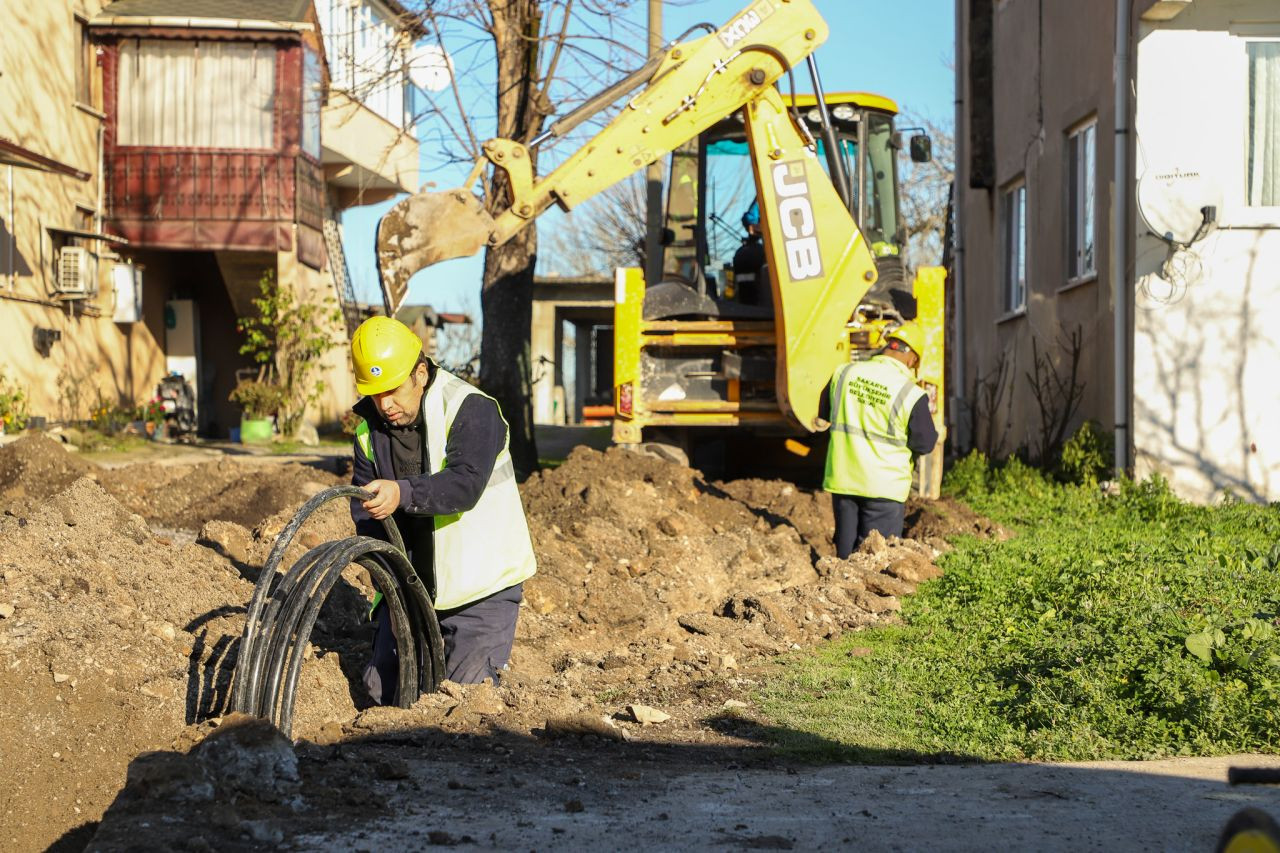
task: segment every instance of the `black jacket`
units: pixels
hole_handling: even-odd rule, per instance
[[[373,460],[366,459],[357,444],[353,449],[352,485],[362,486],[375,479],[394,479],[400,487],[400,505],[393,517],[405,535],[407,547],[414,552],[414,565],[420,565],[421,547],[415,547],[410,532],[419,526],[434,529],[418,522],[429,522],[432,516],[464,512],[476,506],[492,474],[497,457],[506,443],[506,428],[495,401],[477,394],[466,398],[459,408],[445,446],[445,462],[443,470],[402,479],[396,479],[392,458],[391,438],[388,426],[371,398],[362,398],[352,409],[368,423]],[[386,540],[382,523],[372,518],[357,499],[351,500],[351,514],[359,534]],[[422,438],[423,470],[429,472],[433,469],[428,454],[424,422]]]

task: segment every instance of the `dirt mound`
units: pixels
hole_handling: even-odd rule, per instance
[[[144,519],[127,511],[87,477],[46,501],[28,501],[0,519],[0,637],[0,760],[9,780],[22,780],[22,789],[0,820],[0,836],[43,847],[58,836],[45,834],[96,817],[110,802],[131,757],[142,751],[166,746],[209,698],[201,693],[220,689],[212,673],[204,680],[200,667],[209,652],[224,652],[239,628],[223,614],[246,598],[251,588],[225,560],[201,546],[172,547],[153,537]]]
[[[744,504],[754,512],[762,515],[774,524],[788,524],[795,528],[806,544],[821,556],[835,555],[833,539],[834,519],[830,494],[820,490],[806,490],[782,480],[744,479],[715,484],[728,495]]]
[[[153,525],[169,528],[197,530],[206,522],[214,519],[234,522],[250,528],[260,523],[266,515],[285,507],[296,506],[322,489],[350,481],[303,464],[251,463],[223,459],[215,462],[173,466],[131,465],[100,473],[99,478],[106,489],[128,508],[147,518]]]
[[[539,573],[528,584],[514,661],[520,681],[557,685],[572,694],[590,695],[622,685],[664,691],[710,676],[731,677],[754,657],[776,653],[874,622],[898,608],[897,598],[934,573],[932,548],[913,542],[878,543],[844,562],[830,556],[829,499],[819,496],[803,493],[788,485],[759,481],[709,485],[692,469],[617,449],[600,452],[580,447],[562,466],[529,479],[522,490],[539,561]]]
[[[16,500],[47,498],[61,491],[82,476],[99,474],[98,466],[66,451],[61,443],[38,433],[30,433],[0,448],[0,508]]]
[[[153,534],[146,518],[129,511],[91,479],[84,476],[50,498],[13,500],[0,517],[0,696],[0,760],[13,791],[0,818],[0,835],[11,849],[43,849],[65,829],[97,818],[114,798],[129,761],[141,752],[170,747],[187,725],[224,712],[246,602],[275,534],[256,534],[232,522],[212,521],[201,530],[198,544],[179,546]],[[350,686],[367,642],[361,617],[363,594],[349,584],[340,584],[315,633],[301,680],[307,702],[299,708],[300,726],[315,730],[328,719],[352,717],[355,705]],[[345,503],[323,509],[318,524],[305,527],[289,558],[296,559],[307,545],[351,531]],[[270,472],[237,468],[247,480],[269,479]],[[291,516],[302,496],[263,526]],[[75,459],[51,441],[53,452]],[[165,469],[146,466],[160,480]]]
[[[970,535],[982,538],[1007,539],[1009,534],[1000,525],[976,513],[966,505],[947,497],[934,500],[910,499],[907,503],[904,527],[904,536],[946,549],[946,540],[963,535]]]

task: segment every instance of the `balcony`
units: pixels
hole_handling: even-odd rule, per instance
[[[326,178],[333,189],[335,201],[340,208],[379,202],[400,193],[413,192],[418,189],[419,145],[409,130],[404,130],[340,90],[331,90],[321,116],[322,161]]]
[[[318,232],[322,231],[325,187],[322,167],[304,157],[242,150],[189,150],[169,148],[125,147],[112,149],[106,156],[107,215],[113,231],[137,244],[157,248],[180,249],[289,251],[293,248],[292,224],[306,225]]]

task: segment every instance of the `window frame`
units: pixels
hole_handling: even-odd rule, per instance
[[[1097,279],[1098,235],[1097,162],[1098,118],[1094,115],[1076,124],[1066,134],[1067,173],[1066,212],[1067,234],[1067,287]],[[1093,250],[1086,267],[1086,245]],[[1085,155],[1090,143],[1092,148],[1091,157]]]
[[[76,13],[73,17],[73,53],[74,57],[73,98],[74,104],[96,110],[99,106],[95,101],[95,91],[93,70],[96,50],[91,38],[87,19]]]
[[[1028,259],[1027,204],[1028,187],[1025,174],[1021,174],[1001,187],[998,216],[998,223],[1000,238],[999,273],[999,313],[997,321],[1024,315],[1027,309],[1028,285]],[[1013,215],[1009,207],[1015,200],[1019,207],[1017,213],[1020,229],[1020,254],[1016,259],[1012,255],[1015,238],[1012,225]],[[1015,293],[1015,268],[1020,266],[1020,280],[1017,285],[1021,293]],[[1015,294],[1021,298],[1014,299]]]
[[[1241,33],[1236,36],[1241,44],[1244,67],[1243,116],[1242,141],[1243,165],[1240,188],[1241,195],[1240,202],[1241,211],[1246,219],[1257,218],[1266,221],[1275,222],[1280,216],[1280,204],[1251,204],[1250,164],[1253,115],[1254,106],[1251,96],[1251,71],[1250,46],[1256,44],[1280,44],[1280,36],[1268,35],[1252,35]]]

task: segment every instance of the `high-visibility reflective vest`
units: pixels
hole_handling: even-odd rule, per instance
[[[536,561],[511,459],[508,437],[497,457],[492,474],[475,507],[462,513],[434,516],[434,569],[437,587],[436,610],[447,610],[460,607],[527,580],[536,572]],[[422,409],[427,440],[429,474],[444,470],[448,436],[461,403],[472,394],[487,396],[473,386],[442,369],[437,369],[435,377],[423,396]],[[374,459],[365,423],[357,431],[357,444],[369,459]]]
[[[877,356],[867,360],[844,365],[837,371],[831,386],[831,426],[823,489],[833,493],[905,501],[910,491],[913,456],[907,446],[907,427],[912,409],[924,394],[906,365],[891,357]]]

